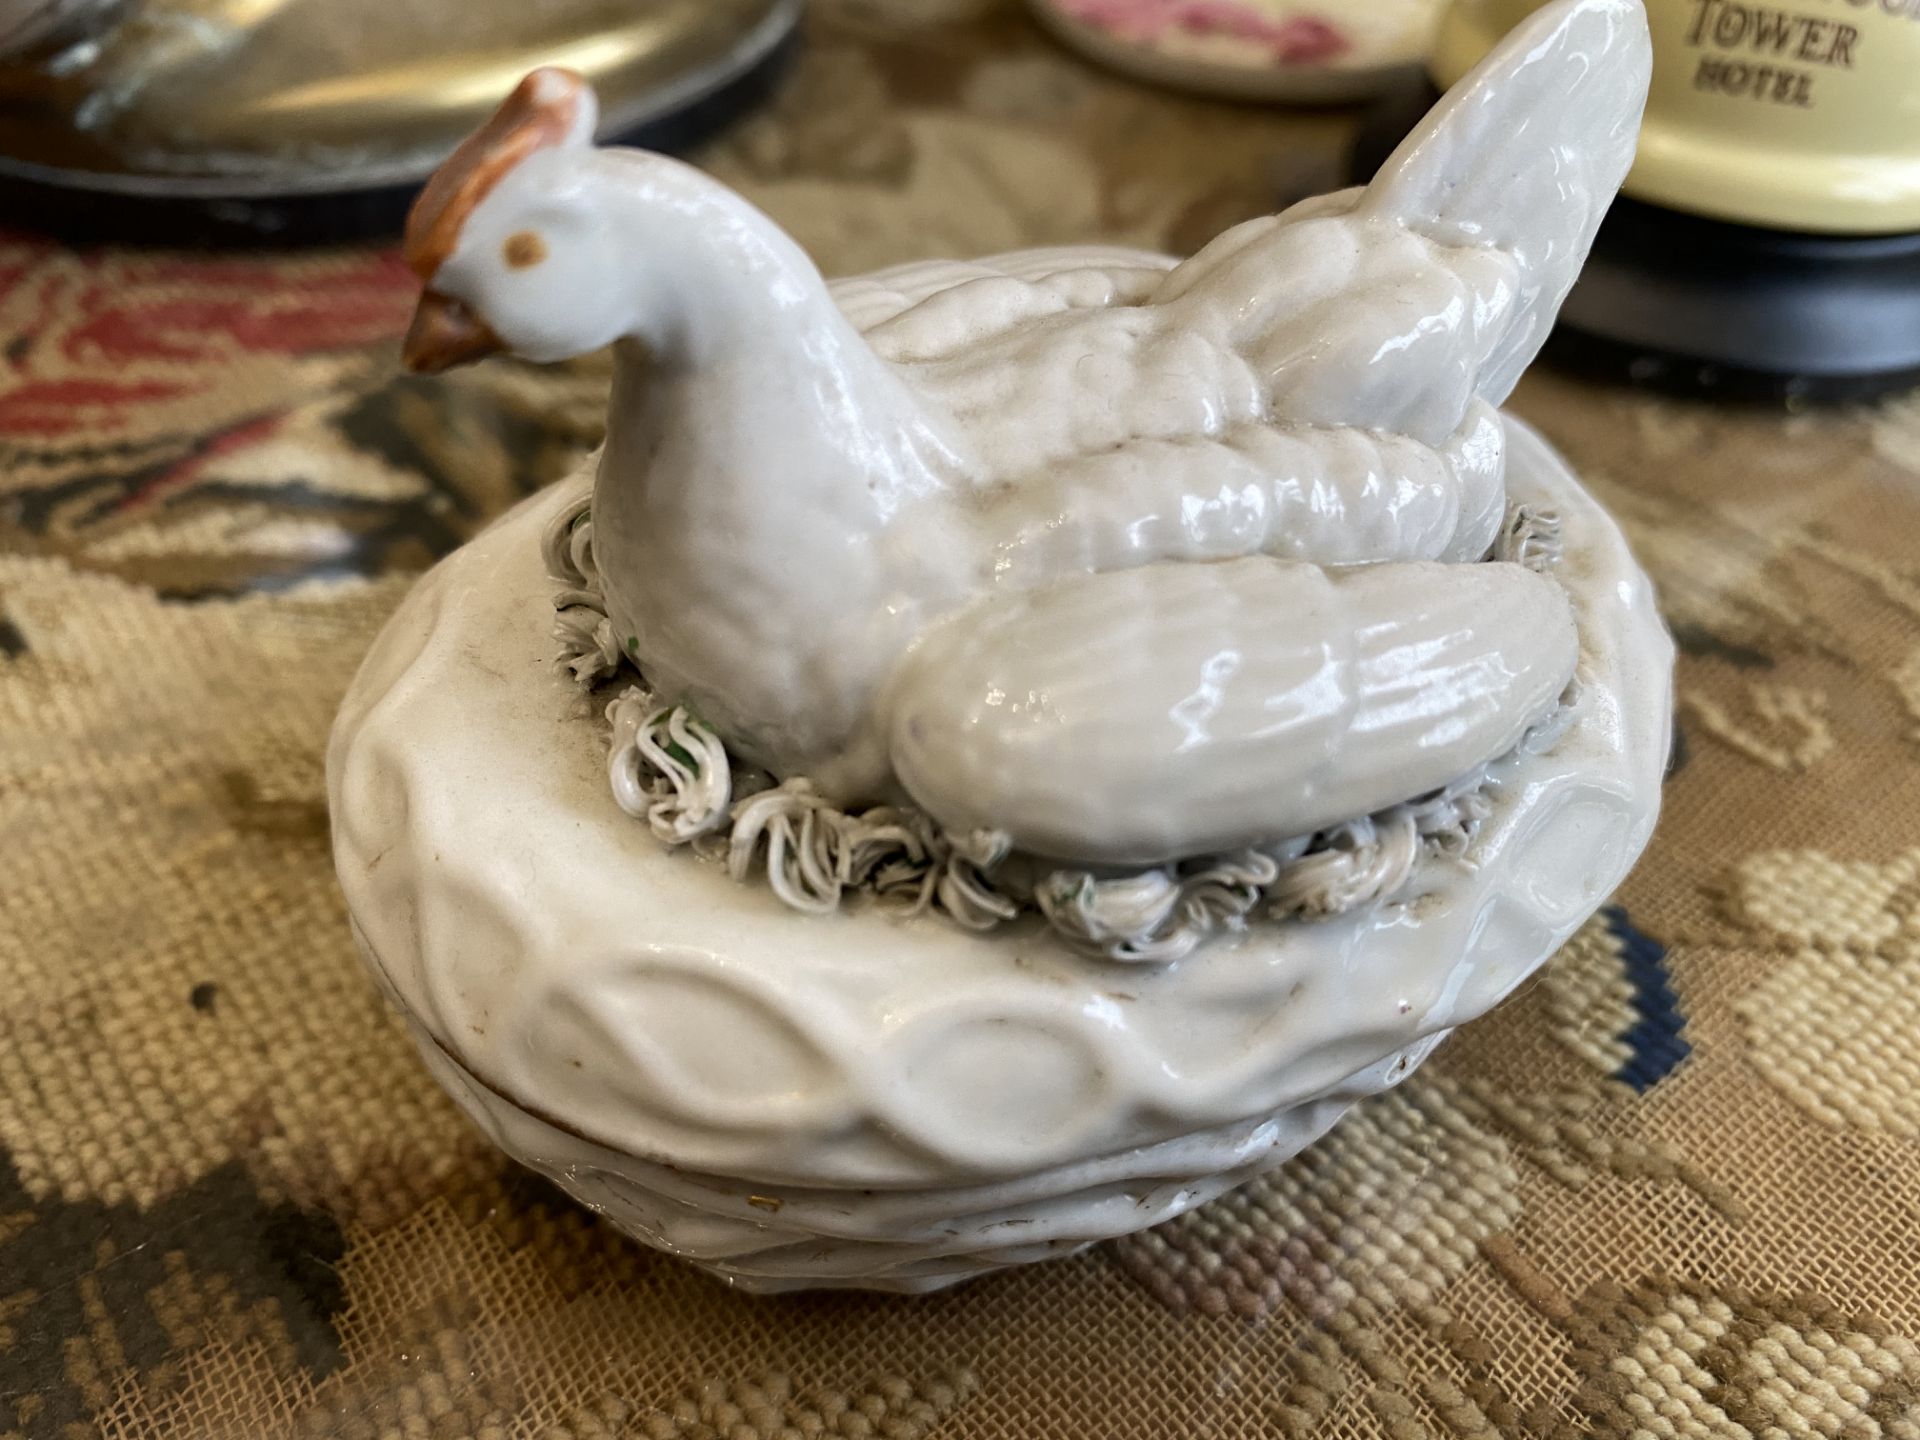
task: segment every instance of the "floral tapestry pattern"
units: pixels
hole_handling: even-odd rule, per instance
[[[755,1301],[633,1244],[494,1152],[439,1094],[355,957],[331,874],[320,757],[334,707],[369,639],[415,576],[520,496],[563,474],[598,439],[607,368],[494,365],[429,382],[395,373],[412,282],[389,250],[213,257],[69,250],[19,234],[0,239],[0,1223],[0,1436],[975,1437],[1920,1436],[1920,557],[1920,402],[1788,415],[1716,410],[1536,373],[1515,399],[1622,517],[1681,643],[1680,736],[1660,835],[1633,880],[1531,985],[1284,1168],[1154,1232],[919,1301],[844,1295]],[[1336,184],[1351,116],[1220,106],[1131,86],[1063,54],[1006,0],[820,0],[802,57],[773,102],[695,158],[768,209],[837,274],[910,258],[1094,239],[1187,251],[1227,225]]]

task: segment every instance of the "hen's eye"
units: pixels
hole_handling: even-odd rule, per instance
[[[538,264],[546,258],[548,252],[544,241],[538,233],[530,230],[523,230],[510,235],[503,244],[503,257],[507,265],[514,269],[526,269]]]

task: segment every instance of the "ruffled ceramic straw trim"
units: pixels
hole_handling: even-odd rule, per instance
[[[1426,858],[1463,856],[1493,805],[1493,784],[1483,769],[1444,791],[1286,843],[1121,875],[1061,868],[1012,852],[1006,837],[992,832],[952,837],[914,808],[882,807],[851,814],[821,797],[804,776],[776,784],[764,773],[735,764],[719,737],[682,706],[659,706],[635,684],[608,704],[610,786],[620,809],[645,821],[661,842],[722,858],[734,880],[745,882],[763,865],[772,892],[795,910],[825,914],[863,893],[908,915],[936,911],[965,928],[983,932],[1034,910],[1075,949],[1119,962],[1166,963],[1185,957],[1215,933],[1243,928],[1251,919],[1326,919],[1402,893]],[[560,585],[554,631],[565,667],[588,690],[617,673],[624,657],[606,614],[593,556],[586,498],[556,515],[543,540],[547,568]],[[1522,506],[1509,512],[1490,557],[1549,571],[1561,560],[1560,522],[1551,514]],[[1518,747],[1525,754],[1549,750],[1572,721],[1572,695]]]
[[[606,610],[604,596],[592,555],[588,497],[561,510],[542,535],[542,551],[549,574],[563,586],[554,599],[556,614],[553,636],[561,644],[561,662],[583,688],[592,688],[617,672],[622,653]]]

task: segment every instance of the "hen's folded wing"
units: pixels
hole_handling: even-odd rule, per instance
[[[995,584],[1022,590],[1072,575],[1130,568],[1165,561],[1215,561],[1259,554],[1326,565],[1419,560],[1476,561],[1488,552],[1505,512],[1504,430],[1497,411],[1479,404],[1460,431],[1437,449],[1404,437],[1353,428],[1329,429],[1243,424],[1219,434],[1170,439],[1144,438],[1060,460],[976,498],[967,514]]]
[[[1042,247],[973,261],[936,260],[912,262],[864,276],[835,281],[830,288],[838,305],[882,357],[897,361],[932,359],[975,344],[988,336],[1038,318],[1070,311],[1134,304],[1149,296],[1174,261],[1166,256],[1121,246]]]
[[[1573,674],[1579,644],[1569,604],[1558,586],[1515,565],[1388,564],[1333,570],[1261,557],[1211,564],[1164,565],[1086,577],[1027,594],[983,601],[933,630],[903,662],[892,689],[889,740],[897,775],[915,800],[951,831],[1003,830],[1020,849],[1084,863],[1147,864],[1300,836],[1439,789],[1510,749],[1556,702]]]

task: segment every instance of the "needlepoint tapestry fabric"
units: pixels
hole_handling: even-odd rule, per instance
[[[365,646],[416,575],[520,496],[560,476],[598,439],[608,371],[599,361],[548,372],[505,362],[430,381],[395,372],[413,282],[391,250],[216,257],[66,249],[18,233],[0,239],[0,1437],[874,1437],[973,1440],[1479,1436],[1920,1437],[1920,558],[1920,400],[1797,415],[1715,410],[1536,373],[1515,399],[1623,520],[1681,645],[1678,741],[1660,836],[1627,887],[1514,999],[1273,1174],[1155,1231],[930,1297],[745,1297],[629,1241],[496,1153],[439,1094],[354,954],[329,862],[321,753],[333,710]],[[1351,117],[1220,106],[1135,87],[1062,54],[1007,0],[819,0],[804,55],[774,103],[696,157],[775,215],[836,274],[912,258],[1096,239],[1187,251],[1231,223],[1334,184]]]

